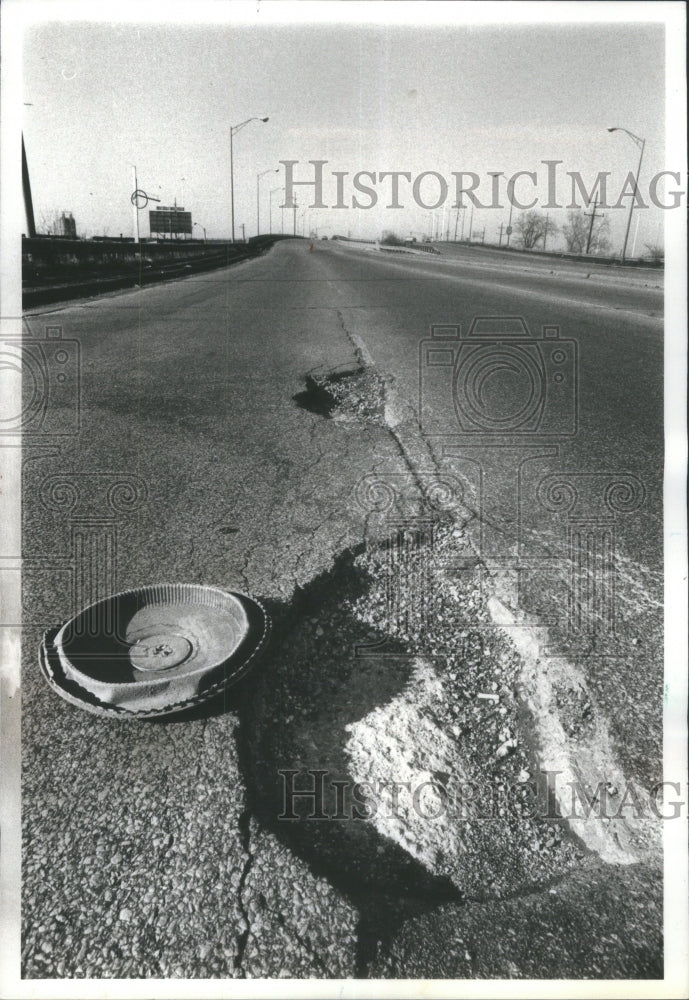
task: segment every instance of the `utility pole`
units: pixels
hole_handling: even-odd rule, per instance
[[[246,242],[245,235],[245,224],[241,224],[242,234],[242,242],[244,243]]]
[[[254,116],[236,125],[230,127],[230,173],[231,195],[231,227],[232,243],[235,239],[234,204],[234,184],[233,161],[233,136],[251,122],[258,121],[265,123],[269,121],[268,117],[259,118]]]
[[[296,236],[296,221],[297,203],[296,198],[294,198],[293,211],[293,235]]]
[[[596,194],[594,200],[592,213],[583,213],[591,219],[589,229],[585,254],[588,255],[591,246],[594,222],[596,215],[596,211],[598,198]]]
[[[135,198],[132,203],[133,204],[134,224],[134,233],[137,246],[140,246],[139,215],[139,210]],[[134,193],[138,190],[136,167],[132,164],[133,188]]]
[[[511,199],[510,201],[510,210],[507,229],[506,230],[506,247],[509,247],[510,243],[510,239],[512,232],[512,220],[513,204]]]
[[[632,251],[631,255],[634,259],[636,250],[636,244],[638,235],[640,219],[640,215],[637,213],[637,218],[634,237],[632,245]]]
[[[272,198],[275,193],[284,190],[284,189],[278,186],[270,191],[269,202],[269,230],[272,235]]]
[[[499,245],[498,243],[499,248],[501,247],[504,224],[502,223],[500,224],[499,239]]]
[[[460,211],[459,207],[457,207],[455,223],[454,234],[454,241],[456,244],[457,240],[457,235],[459,216],[459,211]]]
[[[462,242],[464,241],[465,219],[466,217],[465,208],[462,208],[462,224],[460,240]]]
[[[642,163],[646,140],[636,135],[625,128],[619,127],[610,127],[607,132],[623,131],[628,135],[640,150],[640,154],[635,179],[633,196],[630,202],[630,207],[621,258],[622,263],[625,260],[633,210],[638,193],[638,182]]]
[[[471,214],[470,218],[470,222],[469,243],[473,242],[473,224],[474,206],[472,202]]]
[[[546,247],[547,239],[549,228],[549,214],[550,213],[546,212],[546,216],[544,230],[543,245],[543,249],[545,253]]]
[[[279,172],[279,168],[275,169],[273,168],[269,168],[261,172],[257,173],[256,204],[256,223],[257,235],[260,235],[260,179],[271,172]]]
[[[35,222],[33,204],[28,166],[23,135],[22,132],[22,170],[23,192],[26,218],[29,237],[36,237]]]

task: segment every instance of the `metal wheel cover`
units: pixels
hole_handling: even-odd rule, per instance
[[[118,593],[86,608],[59,627],[46,632],[40,650],[40,664],[43,675],[54,690],[72,704],[91,712],[119,717],[148,717],[175,713],[213,697],[239,680],[256,661],[267,642],[270,620],[261,604],[248,596],[201,585],[183,584],[161,584]]]

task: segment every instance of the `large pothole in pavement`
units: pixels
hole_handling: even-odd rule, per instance
[[[581,677],[562,659],[541,664],[530,629],[518,643],[489,593],[491,584],[470,542],[473,514],[435,501],[433,490],[445,491],[443,476],[416,472],[407,459],[407,473],[390,475],[426,498],[425,516],[406,517],[403,508],[377,518],[389,498],[374,496],[366,524],[367,545],[356,553],[343,552],[330,572],[311,582],[280,614],[272,648],[243,708],[243,760],[254,812],[266,826],[352,900],[362,915],[363,955],[407,916],[410,908],[435,909],[444,898],[478,902],[514,898],[561,880],[565,874],[595,861],[589,849],[629,861],[625,843],[610,851],[597,831],[558,816],[559,795],[549,783],[562,773],[586,787],[592,775],[605,774],[612,757],[598,748],[605,727]],[[308,377],[306,390],[294,399],[308,410],[332,419],[386,424],[387,380],[364,364]],[[620,794],[608,780],[610,796]],[[407,451],[393,430],[403,456]]]
[[[372,368],[361,365],[356,367],[348,366],[321,372],[315,371],[305,375],[306,389],[293,397],[294,401],[301,407],[320,416],[342,421],[367,421],[384,425],[385,397],[385,379]]]
[[[315,580],[278,613],[270,653],[248,688],[242,707],[243,761],[252,808],[260,821],[354,901],[381,939],[404,914],[404,900],[431,908],[446,900],[503,898],[549,882],[581,862],[583,851],[564,831],[545,790],[535,785],[537,765],[530,738],[531,723],[519,701],[519,659],[503,635],[492,627],[474,576],[455,576],[449,567],[463,542],[461,529],[450,520],[436,524],[432,547],[414,546],[399,573],[399,553],[405,549],[400,533],[356,554],[344,553],[330,572]]]

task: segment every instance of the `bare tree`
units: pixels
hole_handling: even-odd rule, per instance
[[[589,246],[589,253],[600,255],[608,254],[611,249],[609,220],[601,216],[594,219],[592,231],[590,215],[580,210],[569,210],[567,216],[568,220],[562,231],[568,252],[584,254]]]
[[[400,246],[404,245],[404,241],[397,236],[393,231],[385,230],[380,241],[383,245]]]
[[[647,252],[646,256],[651,260],[658,263],[664,262],[664,247],[657,244],[644,244],[646,248]]]
[[[515,226],[518,240],[525,249],[533,249],[549,235],[553,235],[558,231],[557,226],[546,217],[542,212],[533,209],[526,212],[522,212],[516,221]]]
[[[70,234],[70,228],[75,226],[74,221],[70,212],[54,210],[41,212],[37,228],[37,232],[43,235],[62,236]]]
[[[595,255],[607,255],[611,252],[610,229],[609,219],[603,218],[599,223],[594,221],[594,224],[589,252]]]
[[[562,231],[565,241],[567,251],[575,253],[583,253],[586,247],[588,235],[588,224],[585,214],[580,210],[570,210],[567,214],[567,222],[563,227]]]
[[[548,237],[558,235],[560,231],[559,226],[550,219],[548,215],[546,215],[543,226],[543,247],[546,248],[546,242]]]
[[[61,213],[56,210],[47,212],[42,210],[37,228],[37,232],[47,235],[57,235],[60,231],[60,223]]]

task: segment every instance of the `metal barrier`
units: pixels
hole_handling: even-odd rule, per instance
[[[167,241],[163,242],[143,241],[138,247],[133,240],[87,240],[35,237],[22,239],[22,260],[23,302],[27,307],[180,277],[229,265],[264,252],[280,237],[267,236],[242,244],[225,242]]]

